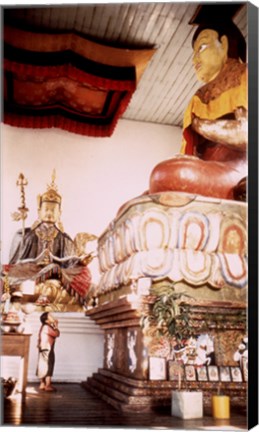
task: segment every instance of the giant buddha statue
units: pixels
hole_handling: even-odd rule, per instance
[[[224,16],[221,21],[203,24],[199,25],[193,36],[193,63],[198,80],[202,81],[204,84],[191,99],[184,115],[183,128],[183,141],[180,154],[158,164],[151,172],[149,194],[167,191],[188,192],[204,196],[229,199],[245,200],[247,165],[248,122],[247,115],[247,67],[245,63],[246,53],[246,47],[245,40],[238,28],[231,20],[224,22]]]
[[[158,164],[151,173],[149,191],[123,204],[118,210],[116,218],[99,239],[99,257],[101,273],[100,284],[102,292],[111,290],[129,281],[133,274],[135,279],[150,277],[154,283],[163,278],[168,278],[181,290],[186,286],[192,295],[211,299],[215,294],[215,299],[238,299],[243,301],[246,294],[245,288],[247,284],[247,249],[246,193],[248,124],[246,47],[245,39],[231,18],[220,18],[220,11],[217,5],[199,8],[204,20],[199,22],[192,41],[193,49],[193,62],[198,79],[204,82],[191,99],[185,112],[183,124],[183,140],[180,154]],[[224,287],[220,293],[215,290]],[[206,21],[209,15],[211,21]]]

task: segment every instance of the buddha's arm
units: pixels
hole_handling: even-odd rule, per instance
[[[217,143],[226,145],[236,149],[245,150],[248,142],[248,125],[247,112],[244,108],[240,108],[235,111],[235,119],[227,120],[223,119],[219,120],[208,120],[195,117],[192,122],[192,127],[197,133],[210,141]]]

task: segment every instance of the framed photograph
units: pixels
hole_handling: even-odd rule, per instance
[[[218,366],[214,365],[209,365],[207,369],[208,369],[208,377],[209,381],[219,381],[219,375]]]
[[[242,373],[240,367],[234,366],[232,367],[230,367],[230,372],[232,381],[235,382],[242,382],[243,380]]]
[[[167,376],[166,371],[166,360],[165,358],[155,357],[150,357],[149,360],[149,379],[152,380],[166,380]]]
[[[206,366],[196,367],[197,377],[198,381],[208,381],[207,367]]]
[[[221,366],[219,367],[220,377],[220,381],[223,382],[229,382],[231,381],[230,370],[229,366]]]
[[[196,377],[195,366],[193,365],[185,365],[185,376],[187,381],[196,381]]]
[[[168,365],[168,379],[171,381],[179,381],[179,379],[182,381],[184,377],[184,367],[183,365],[172,360],[169,360]]]

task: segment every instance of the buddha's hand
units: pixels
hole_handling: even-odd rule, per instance
[[[51,258],[50,251],[47,249],[46,248],[40,256],[38,261],[37,259],[37,264],[41,266],[45,266],[51,263],[52,259]]]
[[[245,108],[240,107],[235,110],[235,116],[236,120],[247,122],[248,120],[248,114],[247,110],[243,109]]]
[[[192,129],[198,134],[202,136],[206,139],[212,142],[225,145],[229,147],[234,148],[238,150],[245,151],[248,141],[248,127],[247,112],[244,108],[240,107],[235,112],[235,119],[222,119],[210,120],[204,119],[194,116],[192,120]]]

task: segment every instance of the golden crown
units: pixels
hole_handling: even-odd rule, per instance
[[[38,208],[40,208],[42,203],[45,202],[50,202],[59,203],[57,204],[61,205],[62,198],[60,194],[58,192],[57,186],[55,183],[56,176],[56,172],[54,168],[52,175],[52,180],[50,184],[48,185],[47,186],[47,191],[41,195],[38,195],[37,200],[38,198]]]

